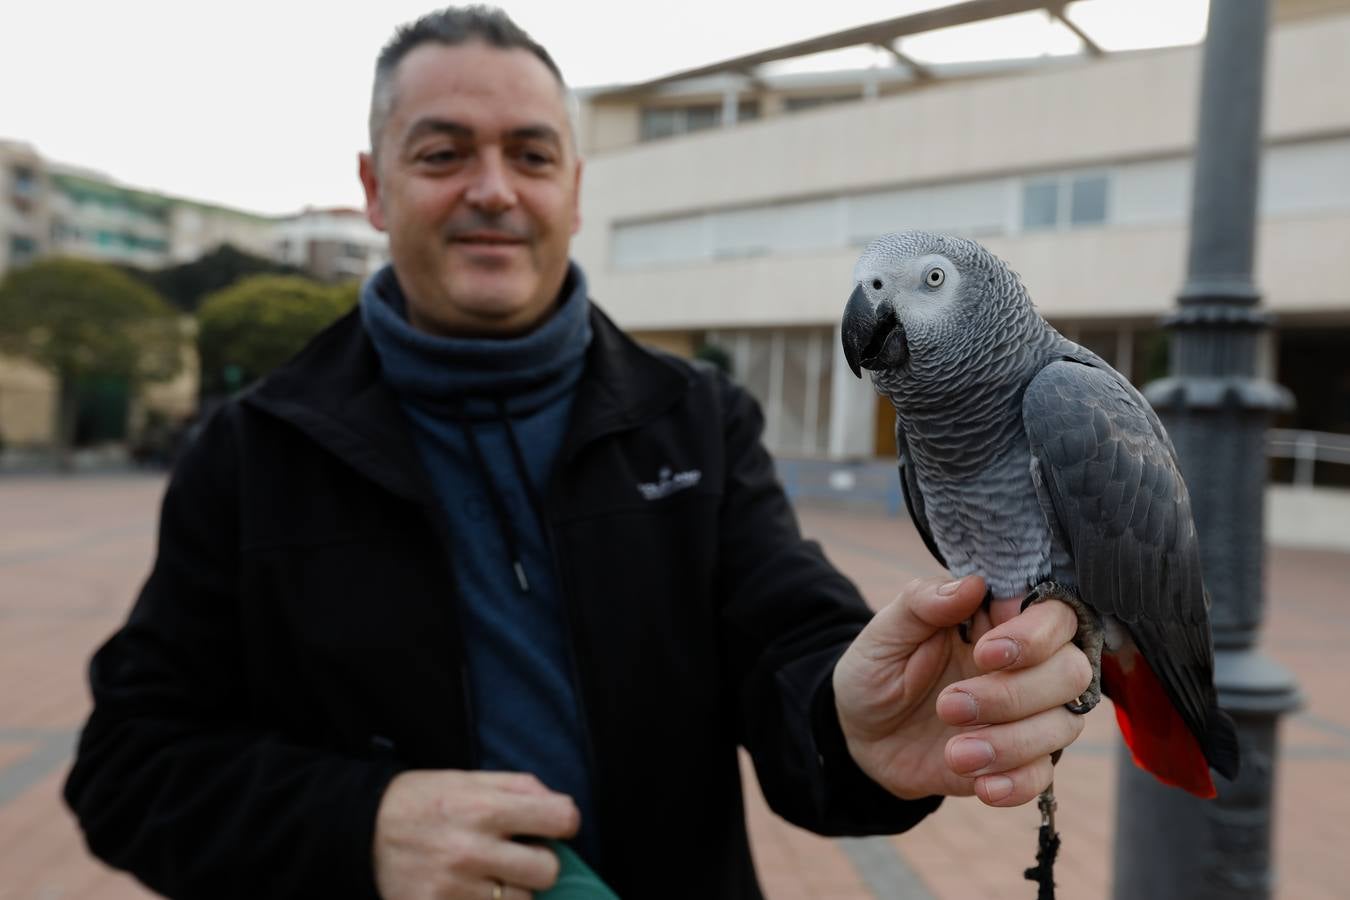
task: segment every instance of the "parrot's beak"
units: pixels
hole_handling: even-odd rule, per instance
[[[885,300],[874,308],[859,283],[849,297],[841,324],[841,335],[845,358],[854,376],[861,378],[861,369],[889,368],[902,364],[906,355],[904,349],[903,330],[899,327],[893,307]],[[889,340],[898,333],[899,341]]]

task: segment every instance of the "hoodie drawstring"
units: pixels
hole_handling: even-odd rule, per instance
[[[463,405],[459,404],[454,419],[459,425],[465,437],[475,464],[489,497],[514,574],[522,592],[530,593],[530,586],[524,568],[517,535],[511,524],[505,501],[493,479],[472,424],[463,413]],[[511,456],[524,490],[536,514],[542,517],[542,508],[539,496],[526,468],[522,452],[504,401],[499,398],[496,402],[498,418],[506,433],[511,451]]]

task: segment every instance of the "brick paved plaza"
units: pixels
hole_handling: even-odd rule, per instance
[[[122,620],[151,560],[162,477],[111,474],[65,478],[0,477],[0,900],[107,900],[149,897],[132,879],[109,871],[90,858],[58,794],[78,728],[88,708],[83,669],[91,651]],[[1295,672],[1308,703],[1285,723],[1279,777],[1277,872],[1280,900],[1324,900],[1350,896],[1350,653],[1350,554],[1276,550],[1269,555],[1267,653]],[[974,800],[950,801],[909,835],[833,842],[800,831],[775,819],[752,788],[748,811],[757,863],[770,900],[860,900],[871,897],[1031,899],[1035,891],[1019,874],[1031,862],[1037,818],[1034,809],[990,810]],[[1116,738],[1113,718],[1105,704],[1059,766],[1056,782],[1064,847],[1057,872],[1063,900],[1092,900],[1109,896]],[[808,508],[802,512],[804,531],[820,540],[835,563],[859,582],[873,605],[886,602],[910,577],[937,572],[907,521]]]

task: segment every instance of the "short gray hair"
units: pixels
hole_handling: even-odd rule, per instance
[[[369,128],[372,154],[378,150],[379,139],[394,103],[394,82],[397,69],[404,57],[416,47],[430,43],[446,46],[457,46],[476,41],[501,50],[519,49],[526,50],[542,61],[555,77],[564,96],[568,97],[567,87],[559,68],[547,50],[520,27],[501,9],[478,4],[460,7],[450,7],[430,13],[398,28],[377,59],[369,117]]]

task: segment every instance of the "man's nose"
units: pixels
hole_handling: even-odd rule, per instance
[[[516,196],[510,181],[510,174],[502,154],[496,151],[489,151],[482,154],[473,180],[466,193],[466,200],[475,207],[490,212],[499,212],[513,207],[516,202]]]

